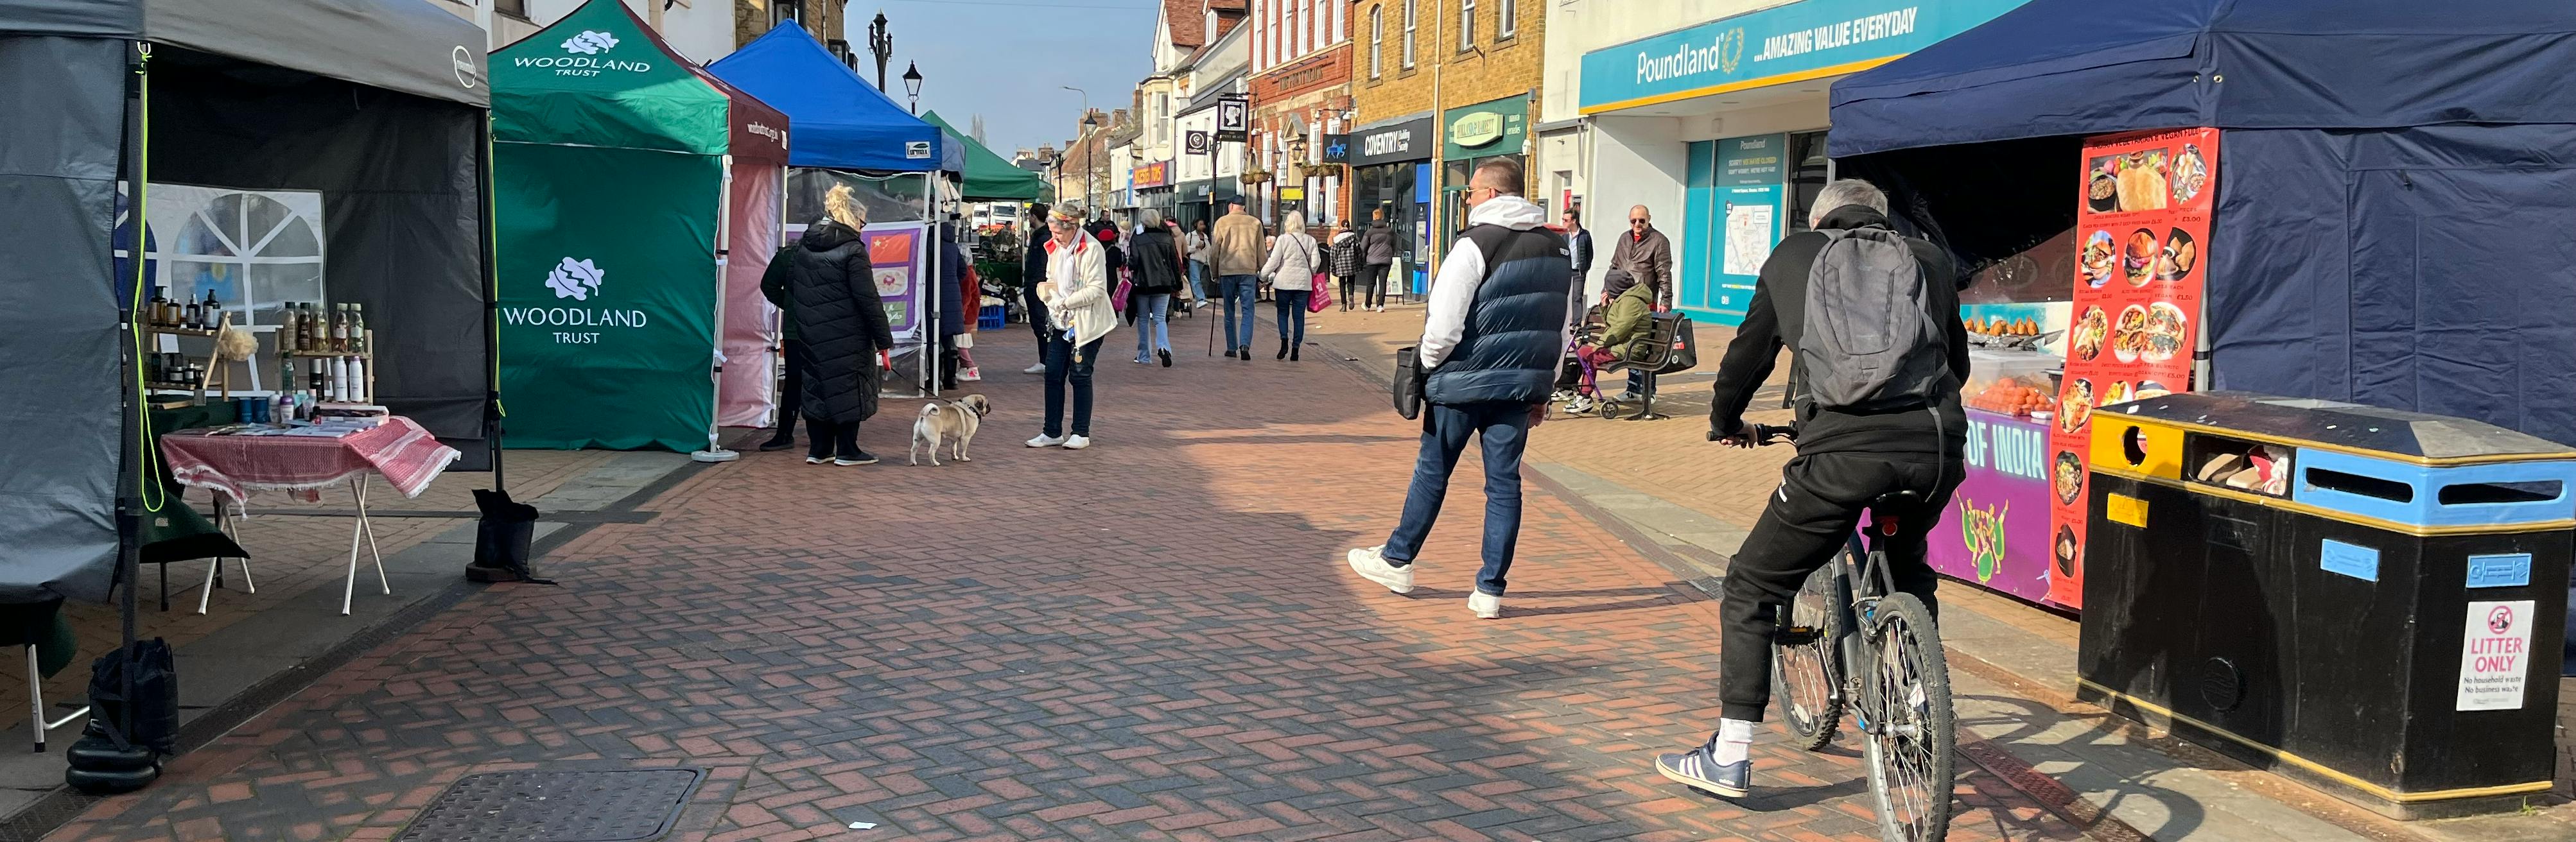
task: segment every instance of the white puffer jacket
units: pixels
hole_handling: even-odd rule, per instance
[[[1269,281],[1275,290],[1306,291],[1313,289],[1313,276],[1322,269],[1318,244],[1311,235],[1301,232],[1278,235],[1260,275]]]

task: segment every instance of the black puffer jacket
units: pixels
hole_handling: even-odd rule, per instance
[[[1391,227],[1385,221],[1375,221],[1361,235],[1362,262],[1368,266],[1391,265],[1396,255],[1395,235]]]
[[[1178,253],[1170,233],[1165,230],[1150,230],[1131,239],[1129,247],[1134,272],[1132,292],[1137,296],[1176,293],[1183,286]]]
[[[874,281],[866,245],[859,232],[828,219],[809,227],[792,253],[794,273],[791,279],[794,318],[807,355],[801,407],[802,414],[837,424],[858,423],[876,414],[881,376],[876,355],[892,345],[889,323]]]

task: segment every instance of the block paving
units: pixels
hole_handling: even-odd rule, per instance
[[[889,463],[863,468],[810,467],[791,454],[758,454],[698,473],[649,504],[651,523],[600,525],[546,561],[563,587],[492,587],[347,664],[203,750],[178,758],[153,788],[102,802],[50,840],[389,840],[448,784],[467,773],[522,768],[708,768],[672,839],[1507,840],[1857,839],[1874,835],[1856,752],[1801,753],[1764,737],[1761,797],[1738,803],[1690,792],[1654,774],[1652,755],[1699,740],[1717,717],[1715,605],[1533,483],[1506,617],[1474,621],[1463,605],[1475,565],[1480,486],[1468,465],[1424,556],[1421,589],[1400,597],[1349,575],[1341,550],[1380,541],[1402,499],[1416,430],[1387,411],[1380,391],[1341,366],[1183,357],[1175,369],[1129,365],[1115,335],[1101,368],[1095,449],[1077,452],[1020,448],[1038,424],[1039,378],[1006,372],[1029,358],[1025,334],[997,333],[979,347],[995,409],[967,464],[901,465],[911,402],[890,401],[861,439]],[[2083,834],[2002,781],[1964,762],[1955,840],[2070,839]],[[1535,438],[1552,448],[1573,426],[1550,423]]]

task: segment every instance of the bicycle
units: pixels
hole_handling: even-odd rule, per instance
[[[1920,507],[1921,494],[1904,490],[1872,500],[1869,521],[1849,537],[1845,552],[1810,575],[1785,608],[1775,638],[1772,690],[1784,724],[1798,747],[1816,752],[1832,742],[1847,708],[1862,733],[1871,794],[1886,842],[1935,842],[1944,838],[1952,817],[1956,730],[1946,662],[1930,610],[1918,597],[1896,591],[1883,542],[1897,533],[1899,522],[1892,512]],[[1753,425],[1749,444],[1757,446],[1796,440],[1795,428]]]

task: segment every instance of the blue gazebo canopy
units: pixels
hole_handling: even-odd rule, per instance
[[[2576,67],[2576,4],[2561,0],[2478,0],[2447,15],[2401,0],[2143,0],[2109,6],[2090,0],[2032,0],[2011,12],[1890,63],[1845,78],[1833,85],[1830,154],[1840,157],[1914,147],[2189,126],[2260,129],[2377,129],[2448,124],[2564,123],[2576,118],[2576,87],[2562,83],[2567,68]]]
[[[963,171],[963,149],[945,139],[940,129],[916,118],[829,53],[799,26],[790,21],[705,68],[711,73],[789,116],[790,166],[872,171]]]

